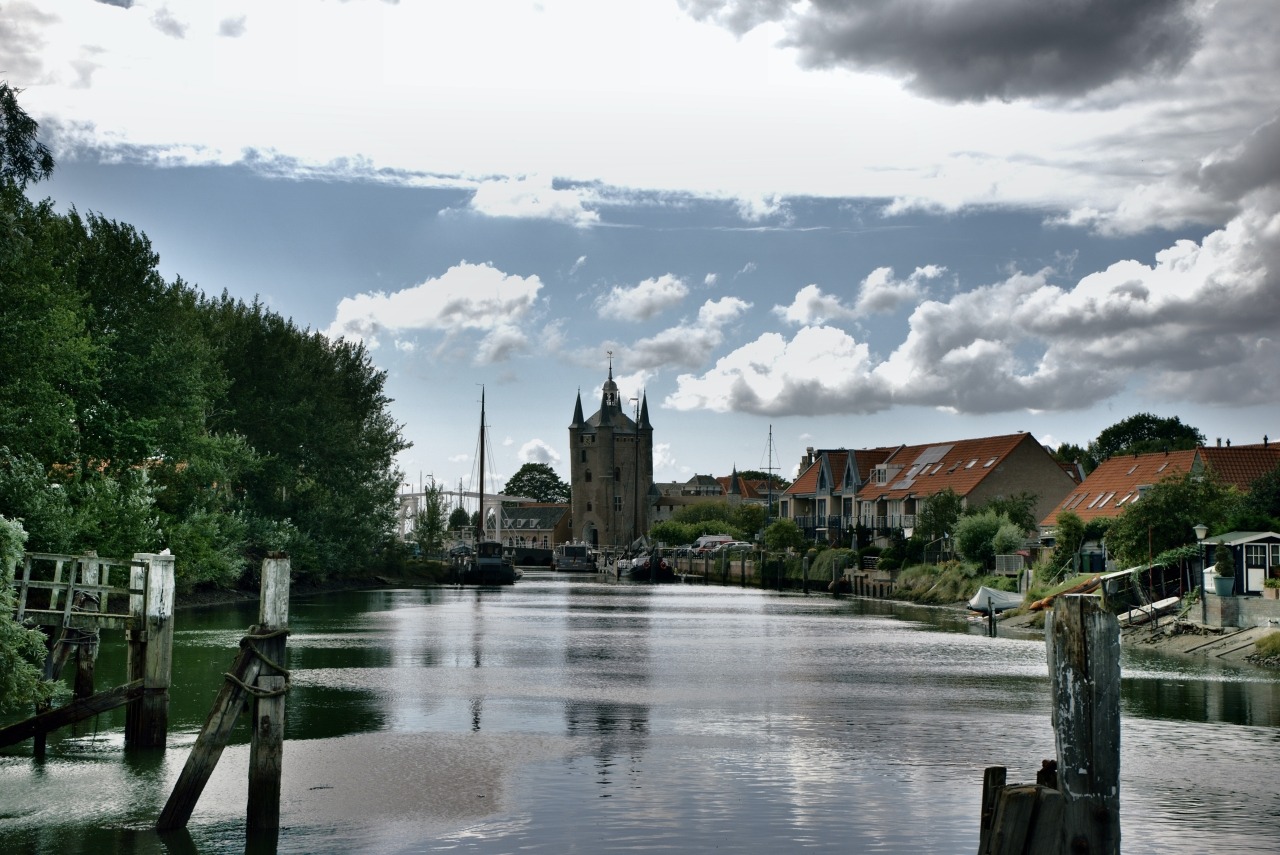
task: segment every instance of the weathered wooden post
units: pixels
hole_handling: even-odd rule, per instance
[[[128,639],[127,664],[129,680],[143,680],[143,694],[139,700],[129,706],[126,717],[125,738],[126,747],[165,748],[167,736],[169,692],[171,677],[175,581],[174,576],[175,560],[173,555],[137,554],[133,557],[131,588],[145,590],[130,596],[131,627],[126,634]]]
[[[802,561],[802,593],[807,596],[809,592],[809,578],[808,574],[809,568],[809,558],[807,554]]]
[[[283,694],[287,691],[287,673],[283,661],[288,630],[289,558],[275,555],[263,561],[259,623],[241,642],[240,651],[225,680],[169,798],[158,819],[156,828],[162,832],[185,827],[224,749],[238,717],[248,699],[254,698],[254,728],[248,804],[249,836],[277,830],[284,719]],[[260,676],[284,678],[285,684],[263,681]]]
[[[1063,796],[1061,852],[1078,855],[1120,855],[1119,777],[1120,763],[1120,633],[1117,617],[1103,609],[1097,596],[1069,595],[1057,598],[1046,624],[1047,657],[1052,691],[1052,720],[1056,736],[1058,783]]]
[[[258,643],[260,655],[275,668],[276,674],[259,674],[253,705],[254,730],[251,744],[247,810],[247,826],[249,833],[278,832],[284,733],[287,664],[285,660],[289,615],[290,561],[282,555],[274,555],[263,560],[262,583],[258,632],[264,636]]]
[[[74,682],[73,695],[74,699],[84,699],[94,695],[95,667],[101,632],[96,628],[92,629],[81,629],[76,650],[76,673]],[[81,561],[81,583],[87,586],[95,586],[99,584],[101,572],[100,562],[95,552],[89,552]],[[99,613],[103,610],[102,594],[92,596],[80,591],[78,598],[77,609],[83,612]]]

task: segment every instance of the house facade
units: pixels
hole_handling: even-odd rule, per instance
[[[868,530],[875,543],[886,545],[897,532],[914,529],[917,515],[928,498],[949,489],[955,492],[965,508],[979,507],[994,499],[1029,493],[1037,498],[1032,514],[1039,520],[1077,486],[1077,480],[1030,433],[1021,433],[925,445],[901,446],[875,466],[857,496],[858,524]]]
[[[796,480],[782,493],[778,503],[779,517],[794,521],[808,540],[832,543],[848,543],[857,523],[857,497],[861,488],[867,483],[872,471],[897,449],[888,447],[873,449],[818,449],[808,447],[801,459]]]

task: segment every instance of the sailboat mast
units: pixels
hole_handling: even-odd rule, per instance
[[[482,385],[482,396],[480,422],[479,443],[479,523],[477,527],[477,541],[484,539],[485,523],[486,523],[484,502],[485,488],[485,393]]]

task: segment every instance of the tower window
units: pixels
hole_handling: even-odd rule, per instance
[[[590,469],[585,470],[584,480],[587,482],[592,482],[592,473]]]

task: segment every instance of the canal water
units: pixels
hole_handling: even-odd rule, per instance
[[[1033,780],[1042,759],[1054,756],[1043,640],[988,637],[953,611],[723,587],[639,585],[602,579],[531,574],[511,588],[379,590],[300,598],[291,605],[290,667],[279,853],[484,853],[726,852],[735,853],[973,853],[977,848],[982,769],[1005,764],[1011,781]],[[29,743],[0,751],[0,853],[243,853],[249,731],[242,721],[184,832],[161,837],[152,830],[257,605],[178,612],[169,750],[125,753],[119,712],[51,740],[45,761],[33,760]],[[1124,853],[1270,853],[1280,850],[1280,680],[1274,672],[1126,651],[1123,663],[1122,830]],[[123,682],[123,643],[105,642],[98,671],[101,687]]]

